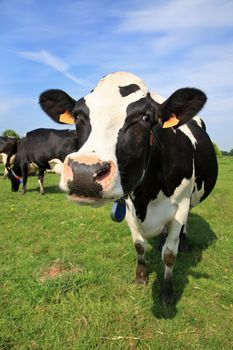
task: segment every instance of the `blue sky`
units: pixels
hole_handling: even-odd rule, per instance
[[[205,91],[208,97],[207,104],[200,114],[206,123],[209,134],[222,150],[229,150],[233,148],[233,0],[126,0],[111,1],[107,0],[0,0],[0,133],[9,128],[13,129],[23,136],[27,131],[40,127],[62,128],[53,122],[39,109],[38,97],[42,91],[51,88],[63,89],[73,97],[78,99],[90,91],[102,76],[114,71],[130,71],[144,79],[151,91],[167,97],[177,88],[188,86],[195,86]]]

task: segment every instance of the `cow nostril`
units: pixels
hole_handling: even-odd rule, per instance
[[[101,181],[111,173],[111,167],[110,163],[104,163],[98,168],[100,169],[96,170],[93,176],[95,181]]]

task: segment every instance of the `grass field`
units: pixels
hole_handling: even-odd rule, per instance
[[[189,220],[189,241],[191,249],[189,253],[179,254],[174,273],[177,303],[175,306],[164,307],[160,301],[160,285],[163,273],[163,266],[159,253],[155,248],[158,240],[152,241],[147,256],[150,272],[149,282],[147,286],[138,286],[133,283],[136,262],[134,249],[126,223],[116,224],[110,220],[111,205],[96,209],[77,206],[67,200],[57,187],[58,177],[52,173],[45,176],[46,194],[42,197],[38,192],[38,186],[36,176],[29,179],[27,194],[23,196],[19,193],[11,193],[9,180],[0,179],[1,214],[0,219],[0,350],[18,349],[47,350],[51,349],[104,350],[125,350],[218,349],[233,349],[233,158],[227,157],[219,160],[219,178],[215,190],[207,200],[193,210]]]

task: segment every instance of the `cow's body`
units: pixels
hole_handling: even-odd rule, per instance
[[[72,116],[79,132],[80,122],[87,135],[87,140],[79,152],[68,155],[65,161],[60,184],[61,188],[69,193],[70,198],[78,202],[98,203],[119,198],[126,198],[127,210],[126,219],[132,234],[133,241],[138,255],[138,261],[136,273],[136,281],[144,284],[147,280],[147,271],[144,258],[148,239],[158,235],[166,226],[168,233],[161,252],[165,267],[164,282],[162,296],[164,303],[170,303],[174,302],[172,282],[172,272],[178,249],[180,234],[185,232],[185,227],[190,208],[206,198],[213,188],[217,177],[217,162],[212,144],[206,132],[204,124],[198,116],[192,119],[205,103],[206,97],[200,90],[188,88],[178,90],[168,99],[164,102],[158,97],[150,95],[143,81],[131,74],[119,72],[111,74],[100,80],[96,88],[89,94],[77,102],[60,90],[50,90],[41,95],[40,102],[43,109],[56,121],[61,121],[60,117],[65,112]]]
[[[22,178],[23,186],[22,192],[25,193],[28,174],[28,168],[29,164],[34,164],[38,166],[39,171],[38,180],[40,187],[40,191],[43,195],[44,191],[43,183],[44,173],[46,169],[51,169],[49,162],[52,159],[56,158],[63,162],[67,154],[77,151],[82,146],[81,137],[78,139],[76,132],[71,130],[40,129],[36,129],[27,133],[25,137],[19,142],[17,155],[13,167],[9,170],[9,174],[12,184],[12,191],[18,191],[20,182]]]

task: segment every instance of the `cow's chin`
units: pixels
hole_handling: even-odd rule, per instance
[[[69,196],[68,194],[68,198],[73,201],[80,205],[90,206],[95,207],[100,207],[104,205],[105,203],[109,201],[109,199],[103,198],[89,197],[83,196],[79,196],[74,194],[70,194]]]

